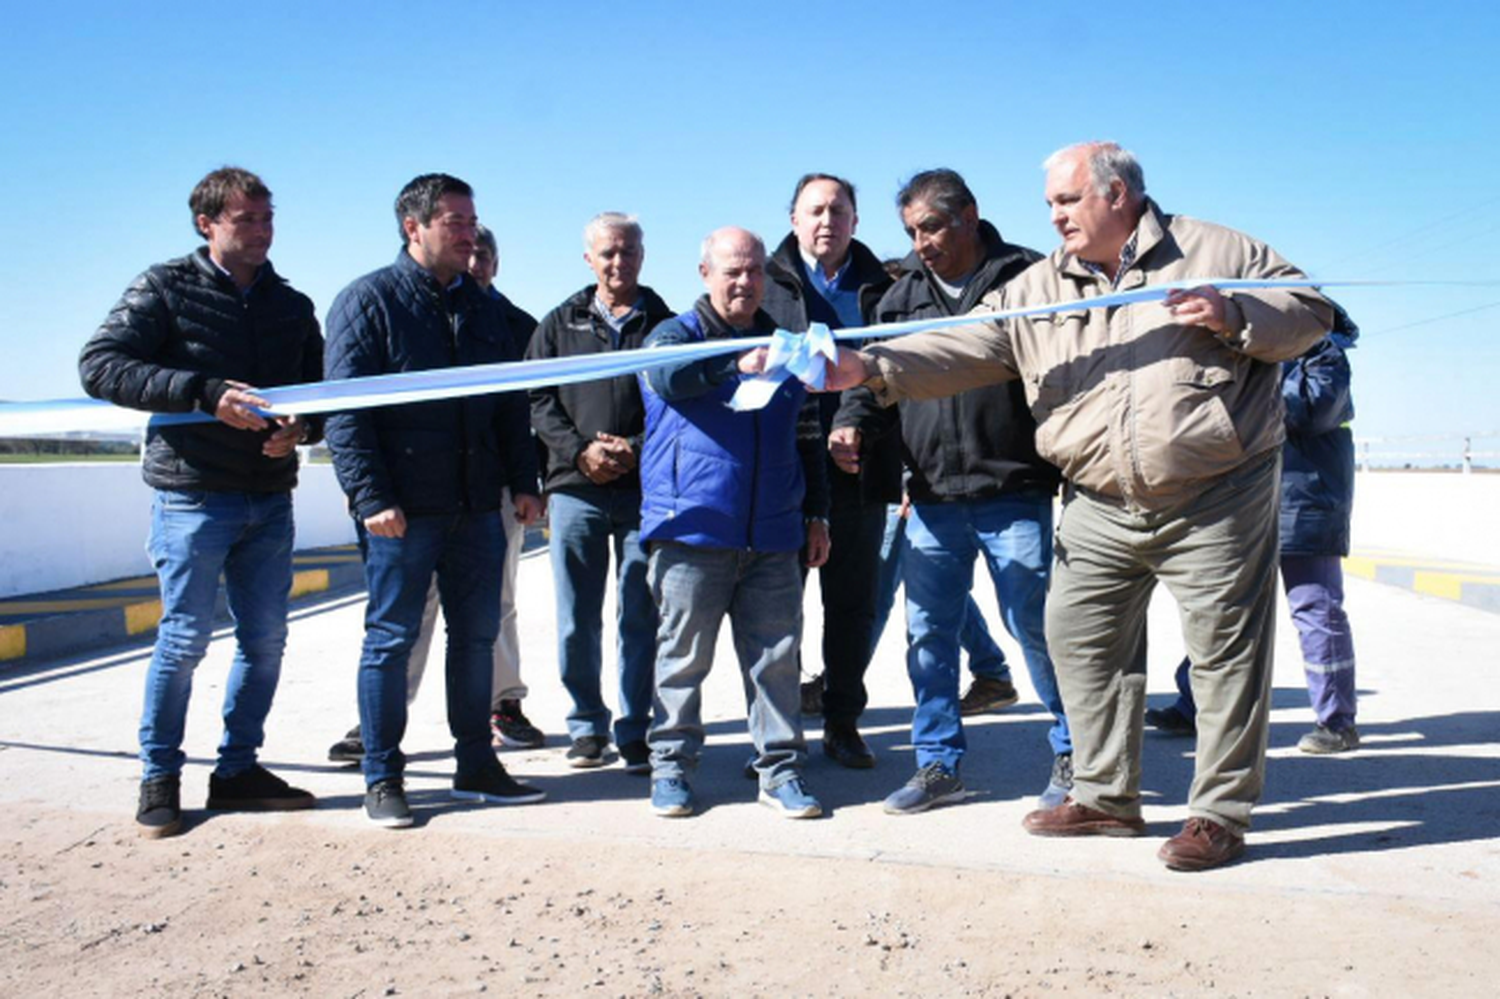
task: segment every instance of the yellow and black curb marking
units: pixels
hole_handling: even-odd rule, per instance
[[[1484,610],[1500,613],[1500,568],[1464,562],[1428,558],[1399,552],[1379,550],[1357,550],[1344,560],[1344,571],[1349,575],[1411,590],[1418,593],[1452,601]]]
[[[163,614],[156,577],[142,576],[53,593],[0,600],[0,667],[19,661],[38,661],[130,640],[153,633]],[[318,596],[363,586],[364,579],[359,552],[354,544],[302,552],[295,555],[291,599]],[[225,615],[222,592],[218,614]]]

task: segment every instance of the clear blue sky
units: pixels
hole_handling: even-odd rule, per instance
[[[541,314],[591,278],[581,259],[580,228],[599,209],[637,212],[647,230],[645,280],[681,308],[701,291],[695,271],[698,240],[719,224],[746,224],[774,243],[787,232],[786,202],[797,175],[812,169],[848,175],[860,186],[860,237],[883,257],[906,251],[891,199],[901,179],[940,164],[964,173],[987,215],[1009,239],[1049,251],[1057,242],[1044,210],[1040,161],[1056,147],[1087,138],[1116,138],[1142,158],[1149,190],[1166,209],[1229,224],[1263,238],[1314,276],[1497,280],[1500,264],[1486,251],[1500,235],[1500,5],[1491,2],[1379,3],[761,3],[741,8],[680,3],[415,3],[15,4],[5,14],[10,43],[0,69],[0,179],[11,198],[0,259],[1,400],[78,397],[75,356],[134,274],[196,246],[185,198],[200,175],[227,162],[257,170],[276,192],[275,266],[324,310],[345,282],[390,261],[399,247],[390,203],[410,176],[439,169],[472,182],[481,217],[500,236],[503,290]],[[1420,320],[1500,302],[1500,288],[1353,290],[1338,294],[1368,335],[1355,356],[1359,435],[1500,431],[1500,307],[1414,327]]]

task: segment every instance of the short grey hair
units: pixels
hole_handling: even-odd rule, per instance
[[[605,211],[594,216],[585,226],[583,232],[583,240],[585,251],[592,252],[595,241],[606,231],[625,231],[633,234],[638,241],[643,241],[643,231],[636,216],[616,211]]]
[[[701,243],[700,260],[701,264],[710,271],[714,269],[713,251],[720,233],[731,227],[724,227],[709,234]],[[750,237],[763,260],[767,257],[766,245],[760,236],[748,230],[741,230]]]
[[[952,169],[940,168],[920,172],[914,175],[902,185],[896,196],[897,210],[902,212],[914,202],[923,202],[931,209],[944,215],[951,220],[956,220],[962,211],[971,206],[977,207],[976,199],[961,175]]]
[[[1112,141],[1093,141],[1072,145],[1056,151],[1043,162],[1043,169],[1049,172],[1061,163],[1073,160],[1077,154],[1084,153],[1097,194],[1107,197],[1112,181],[1119,180],[1133,200],[1143,200],[1147,194],[1142,167],[1133,153]]]

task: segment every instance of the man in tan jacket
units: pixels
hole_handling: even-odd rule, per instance
[[[1028,814],[1023,825],[1038,836],[1141,835],[1139,792],[1145,680],[1140,657],[1149,598],[1159,579],[1179,602],[1200,710],[1195,774],[1186,825],[1158,853],[1169,869],[1200,870],[1226,863],[1241,855],[1252,808],[1262,792],[1274,645],[1279,449],[1283,435],[1278,362],[1301,354],[1329,330],[1333,311],[1323,296],[1309,289],[1218,292],[1207,278],[1299,278],[1303,275],[1267,246],[1235,231],[1162,211],[1146,194],[1142,171],[1134,156],[1113,143],[1095,142],[1063,149],[1046,160],[1046,197],[1063,245],[983,301],[976,313],[1096,297],[1152,284],[1204,278],[1204,285],[1159,300],[1106,308],[1088,308],[917,334],[841,353],[830,390],[867,382],[882,402],[938,397],[1019,377],[1037,421],[1037,452],[1060,468],[1069,483],[1058,527],[1046,632],[1074,738],[1074,789],[1062,805]]]

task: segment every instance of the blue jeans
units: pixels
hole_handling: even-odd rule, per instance
[[[425,596],[435,572],[447,631],[445,675],[449,727],[454,739],[457,772],[469,775],[494,765],[489,723],[493,647],[498,633],[505,539],[500,511],[483,513],[408,517],[403,538],[383,538],[359,530],[368,592],[363,649],[357,674],[360,721],[365,750],[363,769],[367,785],[403,775],[406,760],[400,748],[407,720],[407,663],[420,629]]]
[[[905,518],[900,516],[900,504],[890,504],[887,508],[885,527],[879,554],[877,603],[871,641],[871,652],[877,647],[894,604],[895,594],[902,581],[904,557],[908,545],[905,534]],[[988,678],[1006,682],[1011,681],[1011,672],[1002,650],[991,636],[982,613],[969,593],[966,597],[964,621],[959,634],[960,647],[969,655],[968,666],[975,678]]]
[[[549,496],[550,552],[556,595],[558,654],[562,681],[573,702],[566,721],[570,738],[609,735],[611,716],[601,691],[603,620],[602,615],[612,549],[616,567],[617,651],[620,713],[613,728],[616,745],[644,740],[651,718],[658,613],[647,580],[647,556],[639,541],[640,495],[638,491],[581,485]]]
[[[287,632],[286,613],[292,577],[293,517],[290,492],[252,493],[157,490],[147,550],[159,577],[163,612],[153,655],[147,674],[139,736],[144,779],[180,774],[186,756],[180,751],[194,671],[207,649],[212,633],[221,571],[224,577],[228,607],[235,620],[236,652],[227,681],[223,707],[224,729],[215,772],[227,778],[253,767],[264,738],[264,723],[277,687]]]
[[[966,502],[913,505],[906,530],[909,544],[904,571],[909,632],[908,669],[917,703],[913,719],[913,739],[919,768],[935,761],[954,768],[966,749],[959,708],[958,636],[965,614],[963,596],[971,589],[975,557],[982,554],[993,580],[1004,624],[1022,648],[1035,692],[1055,718],[1048,735],[1053,754],[1070,753],[1073,747],[1045,637],[1045,606],[1052,551],[1052,506],[1050,497],[1018,495]]]
[[[713,549],[666,542],[651,545],[649,580],[661,614],[655,674],[655,717],[649,736],[654,778],[685,778],[696,766],[705,736],[701,716],[701,686],[711,668],[723,617],[730,617],[736,651],[750,701],[748,725],[757,754],[756,766],[762,788],[772,788],[797,775],[805,759],[805,742],[801,722],[797,655],[802,629],[802,591],[798,551],[762,553],[738,549]]]

